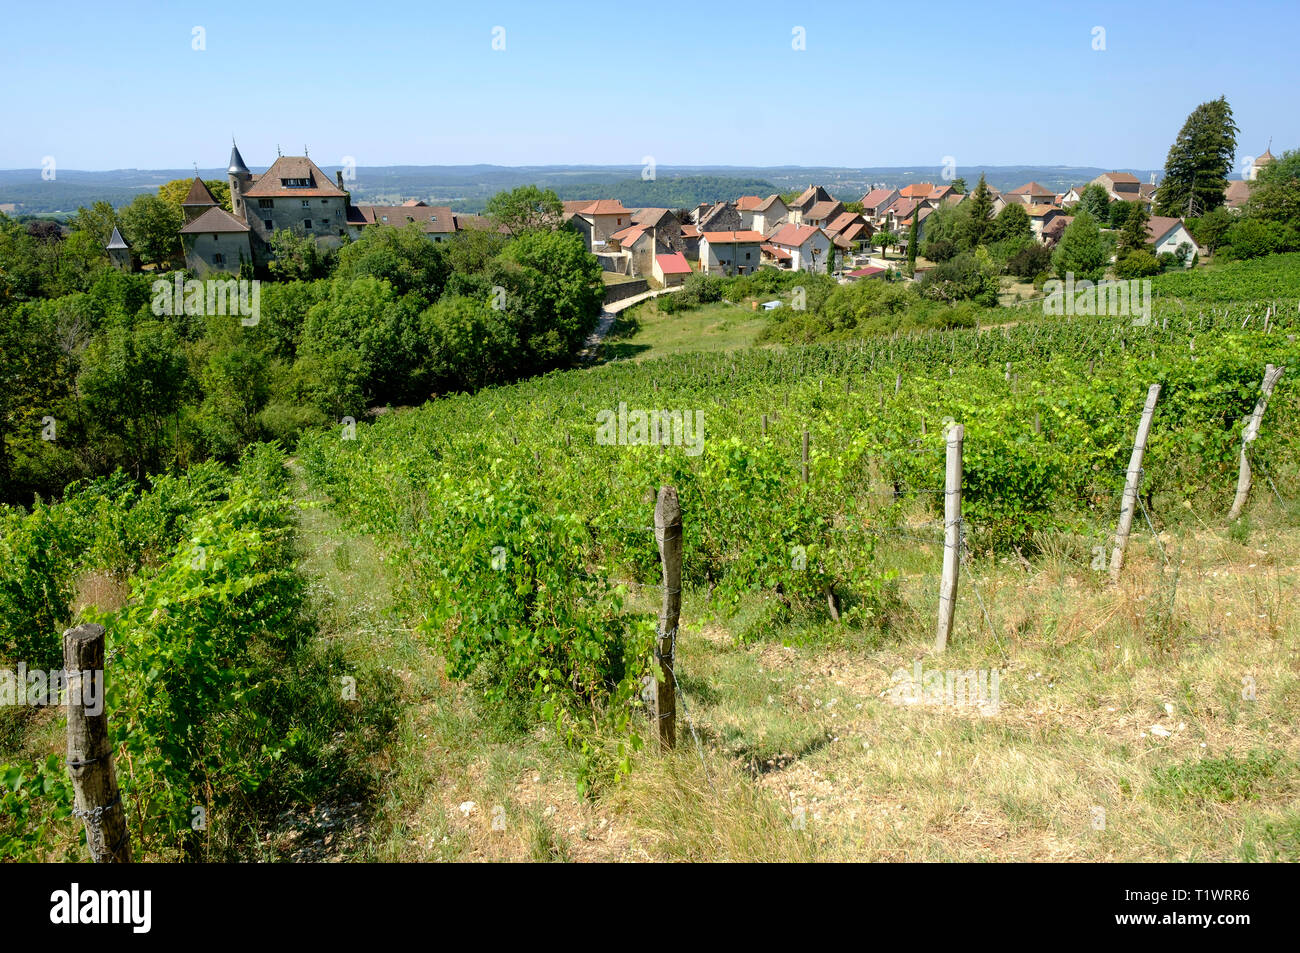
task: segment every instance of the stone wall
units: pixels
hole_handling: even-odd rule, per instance
[[[607,286],[605,290],[604,304],[607,305],[649,291],[648,282],[644,279],[624,282]]]

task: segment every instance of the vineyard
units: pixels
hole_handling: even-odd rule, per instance
[[[446,659],[448,676],[467,681],[518,724],[549,723],[578,755],[579,790],[601,792],[630,771],[647,729],[629,713],[649,671],[660,560],[650,523],[659,486],[676,486],[683,514],[683,580],[699,626],[721,628],[739,645],[807,639],[875,645],[931,635],[943,529],[945,427],[964,424],[963,558],[979,568],[962,594],[963,668],[1009,663],[1016,635],[999,626],[1016,594],[981,591],[1000,565],[1050,554],[1063,568],[1104,586],[1104,560],[1120,509],[1125,468],[1149,384],[1162,385],[1140,481],[1138,526],[1158,578],[1133,635],[1153,659],[1175,651],[1188,626],[1176,610],[1181,539],[1224,520],[1235,486],[1243,423],[1255,404],[1266,364],[1296,366],[1295,321],[1264,304],[1196,308],[1166,302],[1148,325],[1108,318],[884,338],[858,344],[681,356],[638,365],[616,364],[440,402],[359,430],[352,440],[321,432],[300,446],[300,463],[353,532],[373,536],[401,579],[402,601]],[[1282,385],[1268,406],[1267,422],[1251,449],[1257,493],[1294,525],[1300,480],[1295,389]],[[761,774],[795,755],[778,745],[767,759],[742,744],[735,762]],[[656,438],[637,425],[636,411],[675,413]],[[684,672],[693,671],[690,651],[678,651]]]
[[[346,858],[740,859],[1299,858],[1294,595],[1300,558],[1300,315],[1282,300],[1235,297],[1245,275],[1162,294],[1150,321],[1090,317],[873,337],[864,341],[620,361],[444,398],[364,424],[308,432],[293,453],[259,444],[234,468],[204,463],[141,488],[120,476],[72,488],[63,501],[1,514],[0,653],[48,669],[63,658],[57,633],[75,620],[106,630],[107,708],[130,841],[140,858],[198,860],[284,857],[284,817],[355,803],[367,829]],[[77,859],[86,850],[60,754],[62,725],[49,708],[4,710],[0,854],[8,858]],[[656,613],[664,590],[654,524],[656,495],[675,486],[682,513],[682,623],[673,640],[679,750],[657,752],[644,707],[656,676]],[[897,674],[921,666],[1001,675],[997,712],[900,703]],[[944,550],[947,437],[955,423],[964,429],[956,622],[945,654],[932,650]],[[1229,524],[1244,435],[1267,365],[1286,367],[1248,452],[1254,481],[1244,517]],[[1137,483],[1134,541],[1117,585],[1105,573],[1127,478]],[[1149,387],[1160,385],[1140,473],[1126,472]]]

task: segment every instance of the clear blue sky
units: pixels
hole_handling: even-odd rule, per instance
[[[0,42],[0,168],[36,168],[48,154],[64,169],[167,168],[225,165],[233,132],[249,165],[261,169],[273,160],[277,143],[294,155],[305,145],[323,166],[353,155],[360,166],[404,164],[639,164],[647,154],[663,165],[936,165],[953,155],[959,170],[980,165],[1055,164],[1158,169],[1186,114],[1198,103],[1225,94],[1235,112],[1242,156],[1300,145],[1299,3],[1294,0],[1160,3],[1022,2],[887,4],[857,2],[507,3],[494,0],[394,2],[118,3],[7,3]],[[792,49],[793,28],[805,28],[806,50]],[[492,50],[493,27],[504,27],[505,50]],[[1105,51],[1092,49],[1095,26],[1105,27]],[[205,29],[206,50],[191,48],[196,25]]]

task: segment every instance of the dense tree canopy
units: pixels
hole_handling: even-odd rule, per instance
[[[1229,171],[1236,151],[1237,129],[1230,106],[1224,97],[1198,105],[1188,117],[1169,151],[1165,164],[1164,175],[1156,195],[1158,214],[1197,217],[1222,205]]]

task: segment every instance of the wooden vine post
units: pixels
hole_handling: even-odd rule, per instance
[[[1127,471],[1119,520],[1109,567],[1110,578],[1113,584],[1118,580],[1138,500],[1138,492],[1142,474],[1142,463],[1155,407],[1161,388],[1161,384],[1152,384],[1149,389]]]
[[[801,469],[801,481],[806,485],[809,481],[809,432],[805,427],[802,434]]]
[[[1257,438],[1263,414],[1272,392],[1285,369],[1268,363],[1262,384],[1261,394],[1245,427],[1240,453],[1239,476],[1234,501],[1227,518],[1231,522],[1239,518],[1246,503],[1252,484],[1252,472],[1247,453],[1249,445]]]
[[[944,527],[945,535],[935,651],[942,652],[946,649],[954,618],[961,552],[962,522],[961,513],[964,425],[954,423],[947,432],[944,507]]]
[[[656,640],[655,659],[662,672],[662,678],[656,673],[653,688],[652,714],[657,724],[657,736],[661,749],[674,749],[676,738],[676,685],[673,667],[681,601],[681,575],[683,546],[681,508],[675,487],[664,486],[659,490],[655,511],[655,535],[661,558],[663,581],[662,603]]]
[[[131,851],[124,811],[116,780],[107,728],[107,716],[104,704],[105,629],[99,624],[84,624],[64,632],[64,664],[67,682],[67,763],[74,790],[74,815],[82,819],[92,860],[98,863],[131,863]]]

